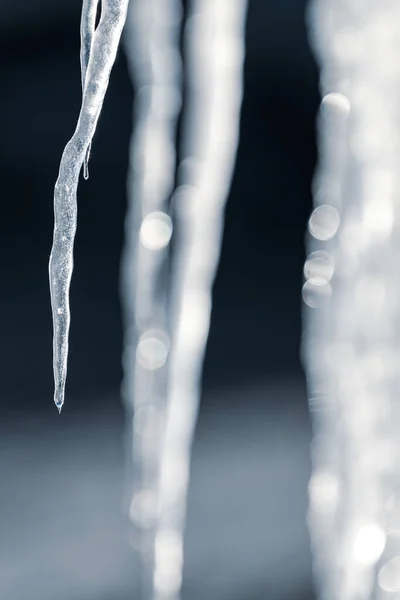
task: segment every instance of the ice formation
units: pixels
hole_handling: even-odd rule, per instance
[[[82,77],[83,93],[82,104],[75,132],[65,148],[62,156],[54,193],[54,234],[49,266],[49,275],[54,334],[53,341],[53,365],[55,385],[54,401],[60,413],[64,402],[68,354],[68,339],[70,322],[69,291],[73,267],[73,248],[77,222],[77,191],[79,176],[83,164],[87,176],[87,161],[91,143],[102,107],[109,80],[111,70],[114,63],[127,12],[128,0],[103,0],[100,20],[95,32],[94,27],[97,2],[84,0],[82,16]]]
[[[182,103],[180,40],[182,9],[180,0],[131,0],[125,42],[131,76],[137,88],[134,132],[131,143],[125,249],[123,253],[121,286],[125,325],[123,397],[132,425],[129,435],[129,455],[133,456],[129,514],[135,529],[134,541],[142,551],[143,597],[155,600],[176,600],[179,596],[182,575],[183,539],[191,446],[199,401],[201,372],[210,319],[212,287],[220,252],[224,208],[230,185],[238,141],[242,86],[246,0],[192,0],[187,11],[184,49],[187,67],[188,102],[184,114],[180,164],[176,165],[176,123]],[[87,179],[90,148],[127,12],[127,0],[102,2],[100,20],[96,29],[97,0],[83,0],[81,30],[82,106],[76,131],[64,150],[54,196],[55,218],[54,239],[49,268],[54,328],[54,356],[55,402],[60,411],[63,404],[68,352],[69,308],[68,294],[73,265],[73,251],[77,214],[76,194],[81,166]],[[172,253],[169,248],[174,223],[176,229]]]
[[[181,101],[181,61],[179,50],[180,3],[175,0],[135,0],[129,13],[126,46],[134,80],[138,88],[136,131],[132,139],[129,192],[130,206],[126,224],[126,247],[124,252],[122,293],[125,310],[124,397],[128,409],[133,410],[133,486],[130,515],[135,527],[135,539],[143,554],[143,596],[156,600],[174,600],[179,597],[183,559],[183,537],[191,446],[199,401],[201,369],[209,326],[212,287],[220,251],[224,209],[236,154],[242,93],[242,68],[244,49],[245,0],[195,0],[190,3],[185,26],[184,47],[188,101],[184,111],[182,141],[175,190],[175,124]],[[167,251],[174,221],[173,249],[169,264]]]
[[[245,0],[193,0],[186,25],[185,48],[188,58],[188,75],[189,95],[188,106],[183,125],[182,156],[173,203],[177,219],[174,254],[172,262],[171,306],[171,331],[172,343],[170,355],[165,429],[160,476],[159,519],[155,541],[154,598],[158,600],[174,600],[178,598],[182,575],[183,536],[190,463],[190,453],[199,402],[202,364],[209,328],[212,288],[220,253],[225,204],[229,190],[238,141],[240,112],[242,97],[242,73],[244,53],[244,24],[247,4]]]
[[[314,183],[314,210],[309,220],[308,255],[304,269],[305,331],[303,341],[303,356],[307,373],[310,408],[313,416],[314,438],[312,450],[313,472],[309,487],[309,522],[319,596],[325,600],[367,600],[400,591],[400,529],[399,410],[398,395],[400,388],[399,370],[400,298],[398,255],[400,230],[400,208],[398,163],[400,138],[399,98],[400,92],[400,68],[398,64],[400,45],[400,6],[396,0],[378,2],[353,0],[314,0],[308,14],[311,40],[321,67],[321,88],[323,97],[319,118],[320,160]]]
[[[172,220],[170,214],[170,199],[174,189],[176,160],[175,140],[176,134],[176,122],[181,106],[181,59],[179,51],[179,40],[182,12],[180,0],[131,0],[124,40],[129,69],[136,91],[134,118],[134,132],[131,139],[128,187],[128,207],[125,224],[125,243],[122,260],[121,297],[123,306],[125,335],[123,358],[124,373],[123,396],[130,425],[127,434],[127,458],[131,465],[128,498],[130,520],[133,526],[132,541],[141,553],[142,598],[151,598],[154,557],[154,543],[159,501],[159,475],[166,401],[167,362],[170,345],[168,314],[169,248],[172,232]]]

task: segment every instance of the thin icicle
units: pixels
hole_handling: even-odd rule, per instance
[[[175,125],[181,102],[181,60],[179,52],[179,36],[182,8],[179,0],[132,0],[128,15],[125,44],[131,76],[136,86],[135,109],[135,131],[131,140],[128,192],[128,212],[126,218],[126,238],[122,264],[122,300],[124,308],[125,333],[124,346],[124,381],[123,392],[129,423],[133,421],[128,451],[133,472],[129,493],[129,512],[133,528],[132,542],[141,550],[142,599],[151,598],[154,555],[154,537],[156,528],[162,429],[165,416],[167,364],[169,345],[167,314],[168,285],[167,260],[172,229],[169,206],[175,178]]]
[[[84,94],[86,79],[86,74],[90,56],[96,20],[97,10],[99,0],[83,0],[81,18],[81,51],[80,56],[81,66],[82,96]],[[90,143],[85,158],[83,168],[83,176],[86,181],[89,177],[88,165],[90,153],[91,145]]]
[[[53,244],[49,264],[49,272],[54,334],[53,343],[53,364],[55,385],[54,400],[60,412],[63,405],[67,370],[68,346],[68,337],[70,321],[69,290],[73,267],[73,249],[77,220],[77,202],[76,198],[79,175],[96,128],[108,85],[110,73],[113,66],[126,16],[128,0],[109,0],[102,2],[102,12],[100,22],[93,36],[85,80],[85,85],[81,109],[75,133],[65,147],[61,160],[58,178],[55,186],[54,199],[54,231]]]
[[[169,369],[166,424],[161,460],[159,503],[159,519],[155,543],[154,600],[178,600],[180,593],[183,562],[183,538],[189,477],[191,448],[200,395],[200,382],[203,359],[209,329],[212,287],[220,254],[225,207],[235,160],[239,131],[239,121],[242,96],[242,70],[244,54],[244,26],[247,2],[243,0],[192,0],[186,30],[186,48],[188,59],[189,107],[184,123],[183,160],[179,170],[179,186],[175,193],[173,202],[177,223],[172,265],[171,316],[171,348]]]

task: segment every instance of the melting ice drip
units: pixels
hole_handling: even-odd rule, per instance
[[[313,472],[309,487],[309,522],[319,596],[327,600],[365,600],[400,591],[400,441],[399,437],[400,417],[399,391],[400,277],[398,253],[400,246],[400,201],[399,168],[400,140],[400,70],[398,58],[400,50],[400,4],[395,0],[379,2],[351,0],[314,0],[309,13],[310,34],[321,68],[321,88],[324,96],[319,117],[320,147],[319,167],[314,180],[314,210],[309,221],[308,256],[304,269],[305,333],[303,340],[303,356],[306,367],[310,402],[314,425],[314,438],[312,450]]]
[[[125,320],[124,377],[123,396],[133,423],[130,440],[133,445],[133,489],[129,512],[143,556],[143,596],[156,600],[178,599],[181,584],[183,557],[183,539],[191,446],[199,401],[201,371],[210,318],[212,286],[220,252],[224,209],[232,174],[237,147],[241,101],[246,0],[191,0],[187,16],[184,49],[188,67],[187,79],[188,103],[184,117],[180,164],[175,188],[175,126],[181,103],[181,61],[179,51],[179,33],[182,9],[179,0],[132,0],[128,20],[126,47],[132,78],[139,88],[136,101],[137,124],[131,142],[128,211],[122,269],[122,292]],[[68,352],[69,311],[68,294],[73,265],[72,256],[77,217],[76,196],[79,175],[82,165],[87,179],[90,148],[126,16],[127,0],[102,1],[99,25],[95,27],[98,1],[88,1],[83,4],[81,27],[82,47],[81,53],[83,100],[76,132],[64,150],[55,191],[55,219],[54,240],[50,263],[50,280],[54,327],[54,355],[55,401],[60,411],[63,404]],[[169,244],[172,233],[172,213],[175,221],[174,251],[171,255],[171,275],[168,268]]]

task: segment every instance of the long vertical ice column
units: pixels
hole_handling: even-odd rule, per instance
[[[366,600],[374,596],[400,590],[400,546],[398,533],[400,521],[400,438],[400,372],[398,367],[400,355],[400,189],[399,185],[400,133],[399,103],[400,97],[400,4],[395,0],[378,2],[351,0],[313,0],[309,14],[310,36],[321,67],[321,86],[323,97],[319,120],[320,160],[314,183],[314,210],[309,221],[308,256],[304,271],[306,282],[303,289],[305,328],[303,340],[303,356],[306,368],[310,403],[314,423],[313,472],[309,488],[310,499],[309,522],[319,596],[327,600]]]
[[[123,397],[132,428],[127,434],[128,453],[131,466],[129,489],[129,511],[133,529],[132,541],[141,550],[142,564],[142,598],[149,598],[152,594],[153,552],[158,503],[160,444],[165,417],[167,358],[170,344],[167,317],[169,244],[172,232],[172,222],[169,214],[170,200],[174,185],[176,164],[175,153],[176,120],[181,104],[181,60],[179,50],[179,39],[182,8],[179,0],[132,0],[128,15],[125,44],[131,74],[136,90],[134,121],[135,130],[131,140],[128,200],[122,268],[122,298],[125,324]]]
[[[76,129],[73,136],[66,146],[62,156],[54,193],[54,231],[53,244],[49,264],[49,273],[54,335],[53,342],[53,365],[55,385],[54,400],[60,412],[63,405],[67,370],[69,325],[70,325],[69,290],[73,267],[73,248],[77,222],[77,191],[79,175],[96,128],[107,88],[111,71],[116,55],[122,30],[125,22],[128,0],[103,0],[100,22],[92,37],[90,56],[86,69],[82,105]]]
[[[246,0],[194,0],[190,5],[184,45],[187,68],[188,94],[188,106],[183,123],[183,160],[179,167],[178,184],[172,203],[176,220],[172,269],[171,310],[171,348],[169,365],[167,417],[162,451],[159,508],[160,514],[155,545],[154,600],[176,600],[179,596],[182,577],[183,542],[191,447],[199,400],[202,364],[209,328],[212,287],[220,253],[225,203],[228,195],[238,142],[240,112],[242,97],[242,72],[244,52],[244,27],[246,7]]]

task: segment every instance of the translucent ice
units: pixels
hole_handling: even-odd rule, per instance
[[[62,157],[54,193],[54,235],[49,267],[50,288],[54,331],[53,344],[53,364],[55,385],[54,400],[60,412],[64,401],[68,353],[68,339],[70,322],[69,291],[73,267],[73,248],[77,222],[77,190],[80,171],[87,157],[91,142],[95,131],[107,88],[111,70],[115,59],[122,30],[126,19],[128,0],[103,0],[100,20],[97,28],[93,34],[94,22],[95,2],[85,2],[83,6],[83,20],[88,24],[84,28],[82,56],[82,72],[83,92],[82,105],[76,129],[72,137],[65,147]]]

